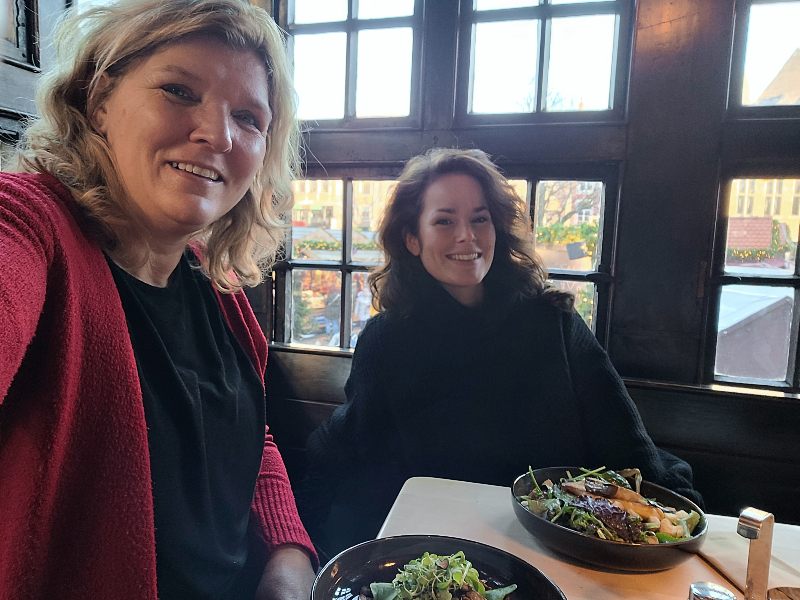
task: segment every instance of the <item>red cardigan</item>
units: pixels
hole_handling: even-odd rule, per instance
[[[119,295],[100,247],[83,232],[80,213],[69,191],[50,175],[0,173],[0,599],[155,599],[157,594],[152,492],[146,424],[135,360]],[[268,433],[250,517],[267,552],[284,543],[299,544],[316,560],[313,547],[298,516],[283,461]],[[220,306],[240,343],[262,376],[266,368],[267,343],[243,293],[218,295]]]

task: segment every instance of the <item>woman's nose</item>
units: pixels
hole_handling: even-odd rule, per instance
[[[216,152],[223,153],[229,152],[232,148],[232,137],[230,123],[230,117],[226,107],[212,105],[199,107],[193,129],[190,135],[190,141],[209,144]]]
[[[457,235],[458,241],[472,241],[476,237],[471,223],[467,222],[468,223],[461,223],[458,227],[457,231]]]

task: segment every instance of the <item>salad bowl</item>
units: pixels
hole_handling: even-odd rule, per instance
[[[409,562],[420,557],[426,552],[447,557],[461,550],[483,578],[491,582],[495,588],[516,583],[517,589],[508,596],[508,600],[567,600],[560,589],[543,573],[525,561],[502,550],[480,543],[458,538],[430,535],[406,535],[377,539],[362,543],[345,550],[330,560],[317,576],[312,591],[311,600],[356,600],[362,587],[375,582],[391,582],[399,570]]]
[[[697,505],[687,498],[658,485],[645,481],[641,483],[641,495],[677,510],[696,511],[701,517],[690,538],[675,542],[655,544],[622,542],[603,539],[562,526],[537,515],[517,499],[521,496],[527,496],[535,488],[530,473],[525,473],[515,480],[512,487],[512,502],[515,515],[522,525],[543,544],[552,550],[593,565],[609,569],[638,572],[650,572],[668,569],[688,559],[699,551],[705,540],[708,527],[704,513]],[[548,479],[556,483],[567,476],[567,470],[574,476],[582,473],[578,467],[554,467],[534,470],[533,474],[539,484]]]

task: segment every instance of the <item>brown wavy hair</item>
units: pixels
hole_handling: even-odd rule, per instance
[[[236,49],[254,51],[267,66],[269,95],[268,102],[273,114],[267,135],[268,146],[263,162],[246,194],[232,210],[192,238],[203,243],[202,268],[218,289],[227,293],[258,284],[283,244],[285,227],[280,215],[292,208],[291,182],[299,170],[298,131],[296,119],[296,97],[282,33],[267,12],[242,0],[121,0],[115,3],[83,10],[70,8],[64,15],[55,32],[57,59],[53,70],[43,76],[36,94],[37,106],[41,117],[28,127],[21,150],[21,164],[25,171],[51,173],[70,189],[77,202],[97,228],[103,249],[119,254],[125,262],[144,264],[146,256],[130,256],[119,244],[122,232],[137,232],[137,225],[124,205],[125,195],[106,141],[93,127],[89,118],[132,68],[167,45],[198,34],[216,37]],[[110,76],[111,85],[97,86],[105,72]]]
[[[481,186],[496,233],[496,238],[493,261],[485,280],[487,287],[502,287],[504,292],[518,300],[540,297],[566,311],[571,310],[574,303],[573,295],[547,284],[548,273],[540,258],[535,254],[530,233],[529,219],[523,210],[524,204],[507,180],[484,152],[476,149],[461,150],[457,149],[435,148],[415,157],[406,164],[390,197],[376,237],[385,257],[385,263],[370,275],[368,280],[373,296],[373,303],[377,309],[396,309],[406,311],[416,303],[425,269],[419,257],[413,255],[406,247],[405,234],[419,235],[419,224],[425,192],[432,183],[445,174],[464,174],[473,177]]]

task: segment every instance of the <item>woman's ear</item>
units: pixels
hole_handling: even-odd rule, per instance
[[[412,234],[410,232],[407,228],[403,228],[403,233],[405,244],[410,253],[415,256],[420,256],[421,252],[420,244],[418,238]]]
[[[95,88],[92,92],[92,97],[103,97],[102,103],[93,107],[91,115],[89,115],[89,120],[97,132],[105,136],[107,133],[107,121],[108,113],[106,104],[108,99],[106,91],[111,82],[111,79],[107,72],[103,72],[100,77]]]

